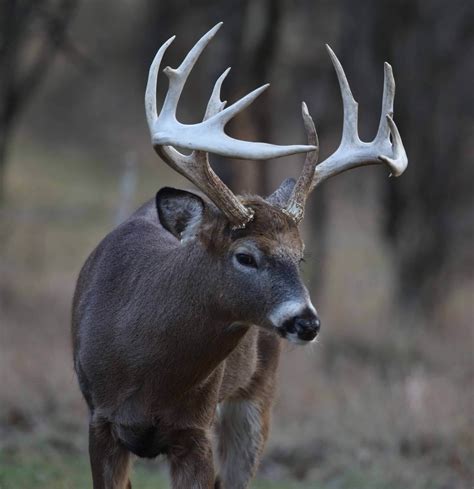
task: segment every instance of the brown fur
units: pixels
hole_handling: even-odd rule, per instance
[[[127,221],[107,236],[87,260],[80,274],[74,299],[72,328],[75,366],[81,388],[90,410],[90,452],[94,489],[129,488],[128,474],[130,452],[148,458],[164,453],[169,458],[173,488],[212,488],[217,481],[213,460],[212,431],[226,428],[227,436],[244,437],[249,448],[242,447],[247,474],[238,474],[239,481],[223,466],[222,489],[245,488],[255,472],[268,433],[281,341],[266,317],[280,302],[295,294],[308,295],[299,277],[297,266],[303,247],[297,228],[287,216],[260,197],[247,197],[244,202],[255,211],[255,219],[244,230],[232,230],[225,218],[208,202],[204,202],[196,237],[179,241],[173,227],[174,207],[168,206],[171,225],[166,230],[160,222],[153,201],[146,204]],[[231,261],[236,248],[248,242],[260,250],[266,267],[261,278],[252,279],[235,269]],[[225,426],[217,422],[216,409],[219,403],[241,403],[233,410],[226,410]],[[219,440],[218,463],[226,463],[225,449],[237,440]],[[187,202],[186,212],[198,213],[201,204]],[[239,426],[259,429],[253,434],[234,430]],[[239,419],[227,418],[231,412],[239,413]]]

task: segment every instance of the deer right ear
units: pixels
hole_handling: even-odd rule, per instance
[[[181,240],[195,236],[201,223],[204,210],[204,202],[200,197],[193,193],[168,187],[164,187],[156,195],[156,206],[160,222],[164,228],[174,235],[177,239]]]

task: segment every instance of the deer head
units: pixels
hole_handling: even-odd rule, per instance
[[[269,85],[258,88],[228,107],[220,98],[220,90],[229,68],[216,81],[202,122],[195,124],[183,124],[176,120],[177,104],[188,76],[198,58],[222,24],[218,24],[197,42],[177,69],[164,68],[169,81],[169,87],[159,115],[156,104],[156,90],[157,76],[162,58],[174,37],[165,42],[156,55],[150,69],[145,98],[146,113],[153,146],[163,161],[193,183],[203,194],[165,188],[157,193],[156,204],[161,223],[181,244],[183,251],[207,264],[212,282],[208,298],[216,315],[221,315],[234,323],[252,323],[277,331],[280,335],[300,344],[314,339],[319,331],[320,322],[299,273],[299,264],[303,256],[303,246],[298,227],[303,217],[307,197],[314,188],[329,177],[358,166],[377,164],[386,164],[394,176],[401,176],[407,165],[407,157],[397,128],[392,118],[395,86],[390,65],[386,64],[381,118],[376,137],[369,143],[360,141],[357,130],[357,104],[353,98],[342,67],[332,50],[327,47],[339,81],[344,106],[344,119],[341,144],[330,157],[318,164],[319,143],[315,127],[304,101],[302,105],[302,115],[309,145],[280,146],[259,142],[249,142],[234,139],[224,133],[224,127],[229,120],[255,100]],[[278,157],[302,152],[307,153],[302,172],[297,181],[286,179],[275,192],[265,199],[258,196],[242,197],[234,195],[210,167],[208,153],[214,153],[228,157],[259,160]],[[189,155],[181,154],[175,147],[193,150]]]

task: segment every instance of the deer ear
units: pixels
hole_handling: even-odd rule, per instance
[[[296,182],[293,178],[289,178],[284,180],[278,188],[271,195],[266,198],[266,200],[269,204],[277,206],[283,208],[285,207],[290,197]]]
[[[161,225],[180,240],[192,237],[196,235],[202,220],[205,205],[202,199],[194,193],[168,187],[163,187],[156,195],[156,206]]]

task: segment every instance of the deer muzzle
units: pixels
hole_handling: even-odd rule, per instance
[[[308,309],[306,313],[300,316],[296,316],[285,321],[279,329],[280,335],[292,342],[299,344],[305,344],[314,340],[320,331],[321,323],[317,315]]]
[[[317,336],[321,327],[321,323],[316,311],[311,303],[303,303],[288,301],[280,305],[270,316],[270,320],[280,336],[296,344],[306,344],[314,340]]]

